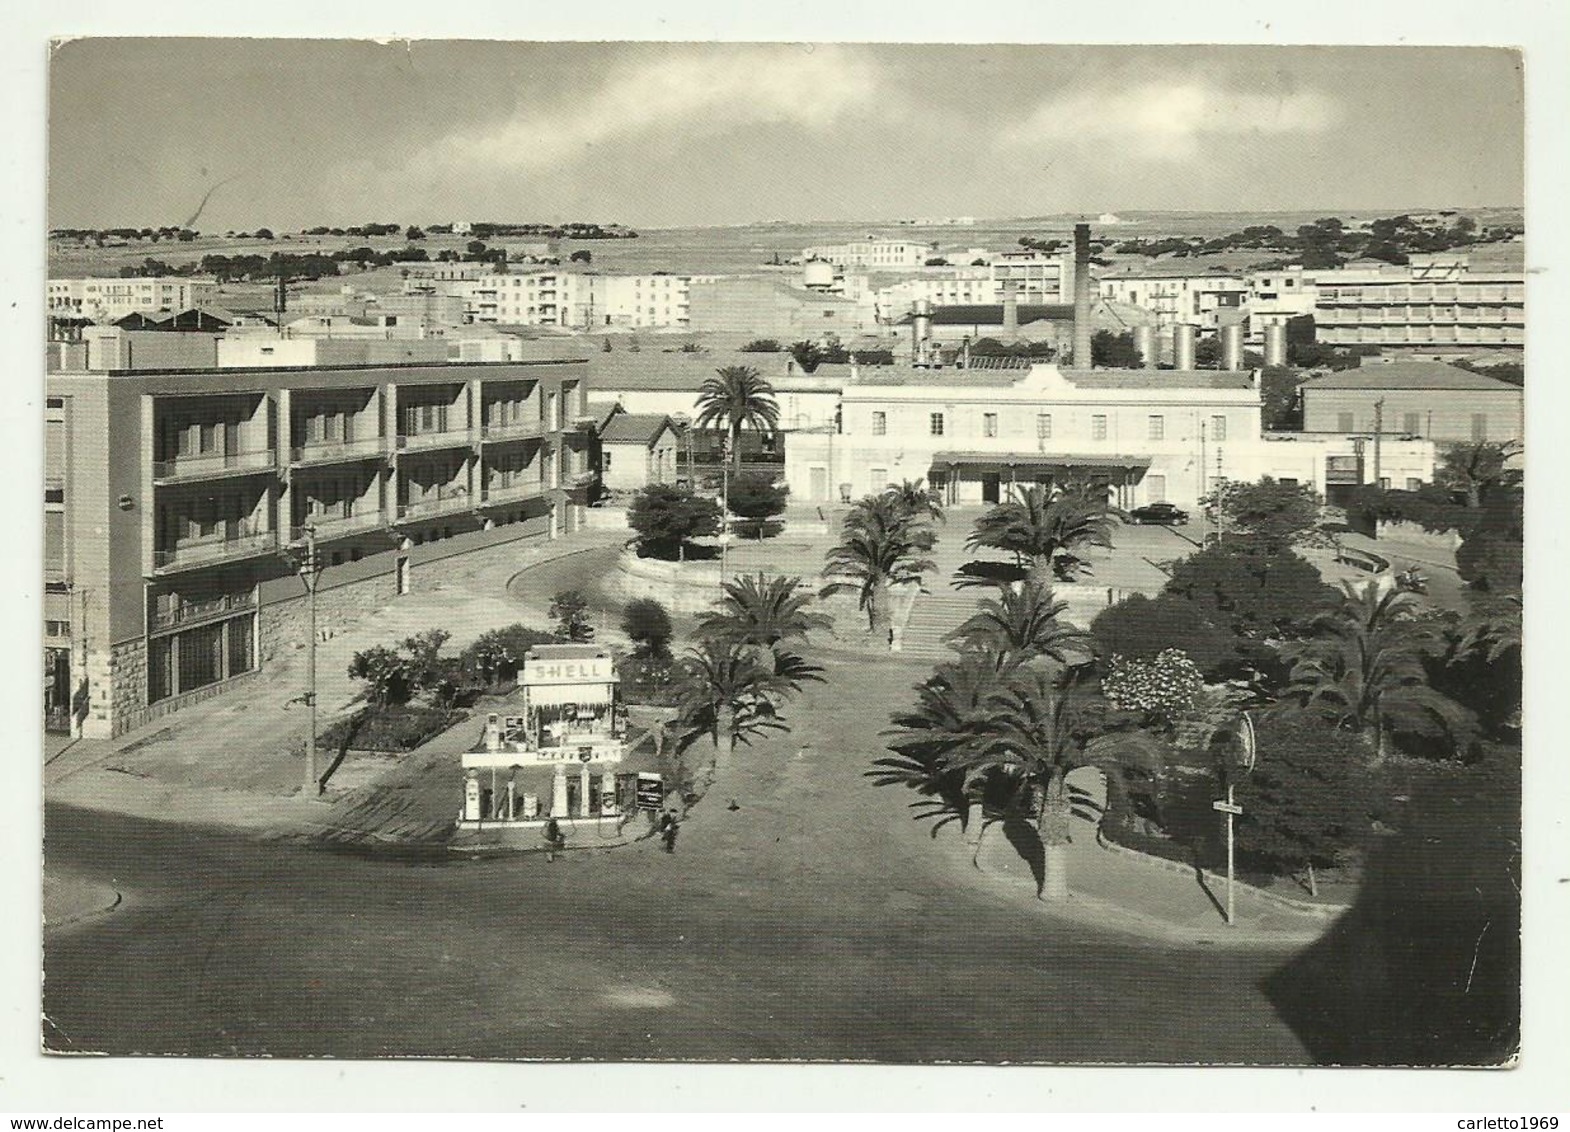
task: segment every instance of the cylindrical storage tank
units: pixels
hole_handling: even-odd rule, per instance
[[[1151,369],[1156,368],[1158,362],[1156,333],[1154,327],[1150,325],[1139,325],[1134,328],[1134,347],[1140,355],[1139,368]]]
[[[1188,325],[1179,325],[1174,328],[1174,368],[1180,371],[1192,371],[1195,367],[1195,327]]]
[[[1235,372],[1243,370],[1243,327],[1241,323],[1234,323],[1222,327],[1220,331],[1222,351],[1222,370]]]
[[[834,266],[827,261],[813,260],[805,263],[803,267],[803,285],[808,288],[827,288],[832,286],[834,281]]]
[[[1264,326],[1264,359],[1267,366],[1279,367],[1287,365],[1286,329],[1284,323],[1273,322]]]

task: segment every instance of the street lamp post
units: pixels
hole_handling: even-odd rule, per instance
[[[316,544],[316,530],[313,523],[305,526],[306,550],[298,565],[298,571],[307,591],[308,627],[306,665],[307,688],[304,697],[308,710],[308,727],[304,789],[307,797],[321,791],[317,768],[317,704],[316,671],[317,619],[316,601],[317,583],[321,569]]]

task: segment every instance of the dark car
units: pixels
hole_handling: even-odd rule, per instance
[[[1189,523],[1189,514],[1169,503],[1162,502],[1151,504],[1134,509],[1129,512],[1130,521],[1136,524],[1181,525]]]

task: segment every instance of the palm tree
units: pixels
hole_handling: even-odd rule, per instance
[[[841,542],[827,552],[823,575],[832,580],[819,591],[823,597],[850,590],[858,594],[858,608],[868,613],[870,631],[876,632],[889,627],[892,591],[895,586],[920,585],[923,575],[937,567],[930,559],[922,557],[934,544],[930,532],[886,495],[865,497],[844,518]]]
[[[1303,707],[1327,713],[1341,726],[1361,734],[1373,750],[1375,763],[1384,761],[1388,731],[1393,727],[1429,734],[1443,734],[1459,749],[1470,739],[1471,713],[1429,686],[1421,658],[1437,644],[1434,632],[1415,617],[1415,595],[1390,588],[1384,591],[1372,580],[1361,589],[1346,581],[1340,602],[1308,621],[1313,638],[1282,650],[1291,667],[1287,696]]]
[[[1040,895],[1048,901],[1062,901],[1068,897],[1067,850],[1074,807],[1066,778],[1071,771],[1089,765],[1114,775],[1132,763],[1155,771],[1161,765],[1163,750],[1158,740],[1142,731],[1116,732],[1091,736],[1084,716],[1087,703],[1082,667],[1065,670],[1054,665],[1019,665],[1006,672],[984,702],[986,720],[977,733],[956,744],[944,762],[965,774],[969,793],[1001,779],[1012,785],[1014,797],[1021,803],[1032,803],[1042,854]]]
[[[1096,486],[1075,484],[1054,495],[1045,485],[1029,485],[1020,491],[1017,498],[994,507],[978,519],[967,543],[969,550],[984,547],[1010,552],[1034,574],[1045,575],[1049,569],[1061,580],[1072,581],[1080,569],[1089,567],[1074,551],[1087,546],[1112,547],[1112,528],[1103,491],[1098,502]]]
[[[1066,666],[1087,663],[1094,654],[1093,640],[1088,633],[1061,617],[1068,609],[1067,603],[1054,598],[1051,588],[1032,575],[1018,587],[1002,590],[997,598],[983,599],[977,613],[947,635],[963,651],[981,649],[996,655],[1006,670],[1037,657],[1044,657]]]
[[[950,821],[959,820],[966,826],[984,821],[982,800],[967,793],[966,773],[948,763],[957,748],[981,734],[989,718],[985,699],[997,687],[998,673],[992,658],[976,649],[938,666],[933,675],[917,687],[916,706],[893,716],[894,729],[885,733],[887,744],[896,757],[877,759],[866,775],[878,785],[902,785],[922,796],[911,804],[918,818],[937,818],[932,835]]]
[[[705,639],[689,650],[680,662],[677,679],[678,729],[681,733],[680,748],[684,749],[701,736],[709,737],[714,745],[713,771],[728,766],[738,743],[746,743],[767,732],[789,730],[780,714],[780,705],[800,690],[805,681],[822,681],[821,669],[788,650],[770,651],[738,642]]]
[[[772,385],[753,368],[746,366],[728,366],[719,369],[700,386],[696,404],[698,411],[693,427],[701,429],[719,421],[728,431],[733,469],[739,473],[741,467],[740,434],[744,422],[764,435],[771,435],[778,429],[779,411]]]
[[[924,479],[911,480],[907,479],[896,485],[891,483],[885,490],[885,494],[892,497],[907,513],[914,517],[923,516],[937,522],[944,522],[944,511],[938,492],[925,486]]]
[[[811,632],[832,628],[832,618],[807,609],[812,600],[798,577],[766,577],[760,572],[757,576],[744,576],[729,580],[723,586],[723,596],[716,604],[717,608],[701,616],[696,625],[696,634],[701,637],[774,648],[783,642],[804,641]]]

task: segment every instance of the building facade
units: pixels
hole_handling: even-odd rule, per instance
[[[1307,381],[1301,388],[1305,432],[1375,433],[1419,437],[1443,444],[1524,441],[1524,390],[1519,386],[1437,362],[1410,361],[1362,366]]]
[[[46,376],[45,582],[46,666],[65,660],[59,681],[78,730],[91,737],[111,736],[220,690],[258,669],[275,648],[298,637],[303,584],[295,571],[311,531],[321,552],[320,599],[327,622],[407,593],[419,568],[444,557],[511,539],[552,536],[577,529],[592,482],[593,430],[586,416],[587,365],[581,362],[183,371],[61,372]]]
[[[803,250],[802,257],[803,261],[822,260],[839,267],[857,267],[887,270],[921,267],[935,252],[935,245],[929,242],[903,238],[883,239],[869,237],[864,240],[835,245],[808,247]]]
[[[1040,364],[1025,368],[888,367],[864,373],[843,388],[842,428],[792,436],[786,450],[786,476],[794,498],[814,502],[863,496],[904,480],[924,480],[955,506],[995,504],[1018,484],[1059,482],[1083,476],[1106,484],[1119,507],[1166,501],[1191,508],[1221,480],[1272,478],[1311,485],[1322,495],[1348,471],[1365,476],[1356,437],[1282,437],[1261,432],[1258,374],[1199,371],[1064,370]],[[1393,441],[1385,447],[1386,475],[1428,481],[1433,475],[1433,445],[1423,441]]]
[[[1022,305],[1048,305],[1072,302],[1073,257],[1047,257],[1034,254],[1004,253],[985,265],[929,269],[917,277],[904,280],[877,290],[876,299],[880,313],[886,320],[908,312],[917,300],[925,300],[936,306],[950,306],[1001,303],[1009,292]]]
[[[1241,276],[1218,275],[1165,276],[1130,274],[1111,277],[1103,276],[1097,282],[1102,299],[1143,308],[1154,316],[1154,325],[1160,330],[1182,325],[1215,331],[1223,314],[1240,311],[1248,294],[1248,285]]]
[[[137,311],[178,311],[215,302],[218,287],[214,281],[172,277],[96,278],[50,279],[46,285],[46,308],[51,318],[84,318],[96,322],[111,322]]]

